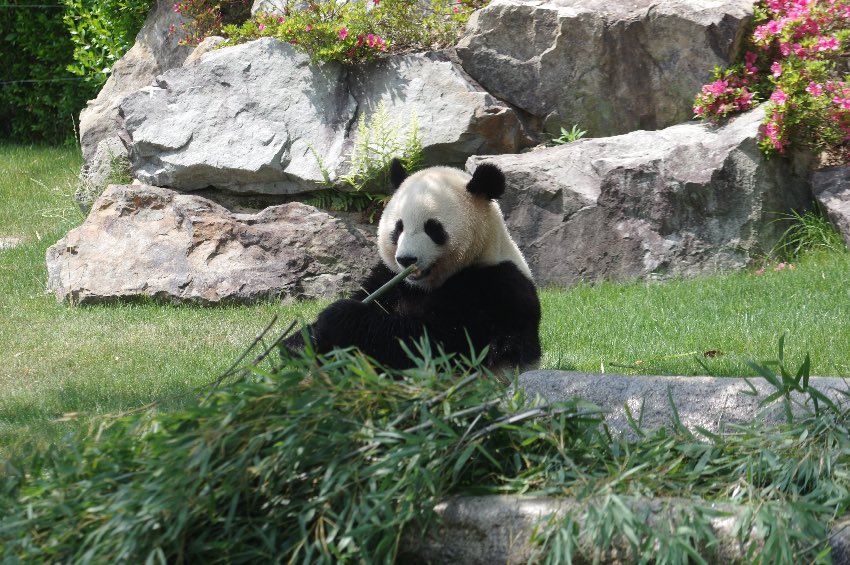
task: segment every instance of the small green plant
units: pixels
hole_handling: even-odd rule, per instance
[[[73,196],[75,201],[83,212],[87,213],[96,199],[101,195],[109,184],[130,184],[133,179],[130,163],[126,153],[113,153],[110,147],[109,152],[109,159],[106,165],[106,171],[92,171],[85,165],[80,173],[78,184]]]
[[[350,159],[350,168],[348,173],[339,179],[344,185],[358,191],[386,192],[389,182],[389,166],[394,158],[398,158],[409,172],[420,169],[424,163],[422,142],[419,132],[419,126],[416,114],[410,116],[406,132],[402,133],[400,125],[390,120],[384,102],[380,101],[374,112],[367,118],[366,113],[360,114]]]
[[[349,171],[334,182],[317,152],[313,151],[323,175],[326,189],[315,193],[304,202],[327,209],[345,211],[368,211],[370,221],[374,221],[389,199],[389,166],[394,158],[399,159],[407,171],[412,172],[422,168],[424,163],[422,142],[419,133],[419,124],[415,114],[411,115],[405,132],[400,124],[390,120],[383,100],[369,117],[364,113],[360,115],[348,161]]]
[[[488,3],[480,0],[432,0],[428,2],[411,2],[404,0],[369,0],[307,1],[287,0],[273,13],[262,13],[240,25],[236,24],[222,26],[220,32],[230,39],[228,44],[243,42],[262,37],[273,37],[291,44],[297,49],[307,53],[316,61],[337,61],[346,63],[369,60],[384,53],[400,53],[444,48],[455,42],[472,11]],[[188,0],[179,5],[183,14],[192,15],[208,4],[208,0]],[[198,41],[210,31],[204,29],[190,30],[186,33],[190,41]]]
[[[809,386],[811,363],[810,355],[806,353],[805,358],[794,374],[786,367],[784,347],[785,341],[784,333],[779,339],[777,359],[760,363],[750,362],[750,366],[776,390],[760,402],[760,406],[764,407],[781,398],[787,422],[792,423],[794,418],[793,411],[794,400],[791,393],[796,392],[806,394],[813,404],[815,416],[819,416],[821,412],[821,405],[833,412],[838,412],[838,408],[831,399],[815,388]],[[756,390],[751,386],[753,395]]]
[[[781,220],[790,221],[791,225],[784,231],[770,255],[788,261],[796,259],[806,252],[819,251],[843,252],[847,250],[841,235],[819,207],[801,214],[795,211],[781,217]]]
[[[567,130],[563,127],[560,128],[560,135],[552,139],[552,142],[557,145],[560,145],[574,142],[582,138],[587,134],[587,130],[581,130],[577,124],[574,124],[570,130]]]

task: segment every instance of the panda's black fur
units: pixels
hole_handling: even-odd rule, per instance
[[[337,347],[355,346],[384,366],[402,369],[412,366],[413,362],[398,343],[403,340],[413,352],[414,346],[425,334],[433,345],[441,347],[445,352],[469,355],[472,349],[477,353],[488,347],[485,365],[494,370],[535,366],[540,357],[539,328],[541,312],[536,290],[525,263],[507,232],[496,206],[501,234],[493,234],[494,239],[506,237],[513,250],[505,259],[491,264],[476,264],[477,258],[431,287],[406,280],[398,284],[372,304],[362,304],[362,300],[397,274],[386,264],[387,256],[377,264],[352,298],[336,301],[320,313],[316,322],[307,328],[316,351],[323,353]],[[504,189],[504,176],[494,165],[481,165],[466,185],[467,192],[487,201],[500,197]],[[439,217],[429,217],[421,227],[438,249],[454,236],[449,229],[448,234]],[[396,245],[401,235],[416,226],[405,226],[400,219],[385,227],[388,233],[383,246]],[[396,189],[409,177],[396,160],[391,167],[391,182]],[[394,268],[399,271],[412,259],[396,255]],[[302,345],[299,335],[289,340],[290,347]]]

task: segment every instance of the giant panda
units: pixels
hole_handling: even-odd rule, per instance
[[[541,310],[531,272],[520,251],[508,232],[497,200],[505,191],[505,177],[494,164],[480,164],[471,176],[458,168],[431,167],[409,175],[398,160],[392,161],[389,176],[394,191],[380,218],[377,235],[380,260],[362,284],[362,289],[350,299],[337,300],[322,311],[306,331],[316,351],[322,354],[336,348],[354,346],[386,367],[401,369],[414,366],[399,342],[406,342],[412,352],[422,336],[447,353],[469,355],[472,348],[476,354],[489,347],[483,364],[493,371],[504,372],[536,366],[540,356],[539,329]],[[373,303],[363,305],[362,300],[412,263],[418,269]],[[287,340],[290,347],[304,346],[300,333]]]

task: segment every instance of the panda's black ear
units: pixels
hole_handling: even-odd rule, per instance
[[[396,158],[393,158],[390,165],[389,175],[392,188],[394,190],[398,189],[399,187],[408,176],[408,174],[400,160]]]
[[[477,167],[473,174],[471,179],[467,185],[467,191],[473,194],[481,196],[488,199],[497,199],[501,197],[505,190],[505,177],[501,170],[494,164],[484,163]]]

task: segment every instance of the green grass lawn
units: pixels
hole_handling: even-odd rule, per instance
[[[322,304],[314,302],[291,306],[268,303],[247,307],[198,308],[141,304],[70,308],[46,292],[45,249],[84,219],[71,199],[81,159],[76,148],[0,146],[0,238],[21,238],[22,244],[0,252],[0,451],[24,438],[54,438],[72,426],[84,426],[95,416],[130,409],[161,399],[170,399],[166,406],[178,404],[215,379],[251,342],[275,314],[284,322],[312,317]],[[774,359],[779,337],[785,332],[788,358],[801,361],[805,351],[811,352],[814,374],[850,376],[850,262],[846,253],[809,255],[792,269],[756,275],[748,272],[674,282],[588,285],[569,290],[547,289],[541,291],[544,315],[541,333],[544,353],[541,367],[612,373],[710,374],[725,375],[753,374],[745,361]]]
[[[568,291],[549,289],[541,291],[544,318],[541,331],[543,346],[542,367],[598,372],[634,374],[704,374],[730,376],[755,374],[747,365],[748,360],[763,361],[776,359],[779,337],[786,335],[786,359],[798,365],[808,351],[812,356],[812,374],[850,377],[850,256],[846,253],[818,253],[804,256],[791,270],[774,271],[769,267],[760,276],[751,271],[712,276],[695,280],[586,285]]]

